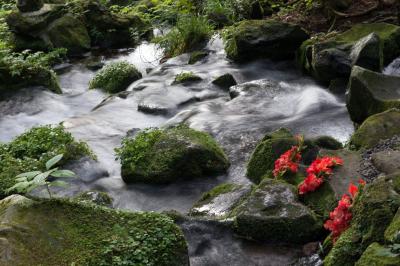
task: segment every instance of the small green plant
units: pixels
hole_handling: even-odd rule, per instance
[[[202,80],[202,78],[196,75],[192,72],[181,72],[180,74],[176,75],[174,82],[173,81],[172,85],[176,84],[180,84],[189,83]]]
[[[56,178],[64,178],[75,177],[75,173],[69,170],[62,170],[57,167],[53,168],[56,164],[60,162],[63,157],[63,153],[55,156],[46,162],[46,172],[38,171],[33,171],[20,174],[16,176],[16,184],[7,190],[8,193],[15,191],[19,193],[26,193],[40,186],[45,186],[47,191],[50,198],[52,198],[52,195],[50,189],[51,186],[66,187],[67,183],[63,181],[59,180],[54,181],[50,179],[51,177]]]
[[[177,56],[183,53],[191,51],[204,45],[207,40],[211,37],[213,29],[206,18],[201,16],[200,17],[192,16],[185,16],[180,18],[174,28],[164,36],[153,39],[164,51],[166,57],[172,57]]]

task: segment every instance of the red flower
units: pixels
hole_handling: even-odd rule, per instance
[[[306,179],[298,186],[300,196],[301,195],[314,191],[320,186],[321,186],[324,181],[324,177],[328,175],[332,174],[332,168],[337,165],[343,165],[343,160],[338,157],[321,157],[323,158],[318,158],[309,166],[307,170],[307,175]]]
[[[358,182],[361,186],[365,186],[366,185],[366,181],[360,178],[358,181]]]
[[[356,186],[352,183],[350,183],[348,189],[348,191],[352,198],[354,198],[358,192],[358,187]]]

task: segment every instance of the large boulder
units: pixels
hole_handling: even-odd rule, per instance
[[[256,59],[266,58],[276,60],[282,60],[294,58],[295,52],[300,46],[309,36],[301,27],[296,25],[280,22],[273,20],[245,20],[227,29],[224,34],[225,46],[227,57],[235,61],[241,62]]]
[[[307,72],[311,74],[316,78],[321,81],[328,84],[339,79],[343,79],[347,81],[353,66],[360,66],[367,69],[380,72],[383,66],[388,64],[400,55],[400,27],[395,25],[384,23],[373,23],[371,24],[360,24],[353,26],[350,30],[321,41],[317,39],[308,40],[302,44],[297,54],[297,59],[300,66]]]
[[[400,196],[393,185],[400,176],[388,177],[380,177],[371,184],[367,184],[357,197],[351,210],[353,218],[350,226],[339,238],[324,260],[324,265],[328,266],[339,265],[353,265],[360,257],[370,244],[375,242],[384,243],[384,236],[385,230],[391,222],[396,212],[400,206]]]
[[[92,204],[83,204],[72,201],[56,199],[50,200],[31,200],[18,195],[12,195],[0,202],[0,250],[2,254],[0,261],[2,265],[143,265],[189,265],[186,242],[180,229],[175,225],[171,219],[163,215],[154,213],[131,213],[111,209]]]
[[[384,235],[386,243],[400,244],[400,208],[399,208],[395,216],[390,224],[385,231]]]
[[[396,109],[391,109],[382,113],[376,114],[369,117],[365,120],[352,136],[350,141],[350,145],[354,148],[358,149],[362,148],[369,149],[378,144],[380,140],[392,138],[394,136],[400,134],[400,128],[397,126],[400,125],[400,110]]]
[[[139,133],[133,138],[126,138],[117,152],[122,164],[121,173],[123,180],[128,183],[136,182],[155,183],[167,183],[175,181],[179,179],[188,179],[197,177],[212,176],[225,172],[229,166],[228,160],[224,152],[212,138],[211,136],[206,133],[194,130],[185,125],[180,125],[172,128],[147,130]]]
[[[266,179],[253,191],[249,197],[245,200],[234,210],[235,220],[235,229],[237,233],[247,238],[261,241],[291,243],[306,243],[317,239],[321,236],[322,224],[318,220],[312,210],[300,203],[297,197],[297,188],[282,181],[271,179]]]
[[[351,73],[350,80],[348,85],[347,106],[351,119],[357,123],[362,123],[367,118],[372,115],[383,112],[392,108],[400,108],[400,90],[399,92],[400,77],[390,76],[375,72],[359,67],[354,67]]]

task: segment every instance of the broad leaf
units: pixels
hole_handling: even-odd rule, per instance
[[[57,170],[52,173],[51,172],[51,176],[56,177],[74,177],[76,176],[75,173],[69,170]]]
[[[56,164],[63,158],[63,154],[58,154],[60,155],[57,155],[46,162],[46,169],[48,170]]]
[[[46,182],[41,182],[43,183],[39,183],[35,184],[37,183],[32,183],[27,190],[27,192],[29,192],[38,187],[42,186],[46,184]]]
[[[68,187],[68,183],[60,180],[56,180],[58,181],[54,181],[49,184],[49,186],[53,186],[54,188],[54,186],[61,187],[65,188]]]
[[[31,171],[33,172],[28,172],[17,175],[16,178],[26,177],[27,179],[31,179],[37,175],[43,172],[39,171]]]
[[[6,192],[10,192],[17,191],[19,193],[25,192],[31,184],[31,182],[30,182],[24,181],[26,182],[21,182],[16,184],[10,188],[6,190],[8,191]]]
[[[15,181],[19,183],[20,182],[27,182],[27,180],[28,182],[27,177],[18,177],[20,178],[16,178]]]
[[[55,171],[57,170],[53,169],[48,171],[47,171],[38,175],[33,179],[33,183],[36,184],[41,184],[47,180],[48,176],[54,172]]]

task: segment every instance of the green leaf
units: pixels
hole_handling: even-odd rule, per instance
[[[19,177],[21,178],[16,178],[15,181],[19,183],[20,182],[27,182],[28,181],[26,177]]]
[[[38,184],[43,184],[44,181],[45,183],[49,175],[53,173],[54,171],[58,171],[56,169],[52,169],[52,170],[47,171],[38,175],[33,179],[33,183]]]
[[[46,169],[48,170],[56,164],[63,158],[63,154],[58,154],[60,155],[57,155],[46,162]]]
[[[37,175],[43,173],[40,171],[31,171],[33,172],[28,172],[17,175],[16,178],[20,178],[24,177],[28,179],[31,179]]]
[[[58,181],[54,181],[49,184],[49,186],[53,186],[54,188],[54,186],[61,187],[65,188],[68,187],[68,183],[63,181],[57,180]]]
[[[25,192],[30,185],[31,185],[31,182],[30,182],[24,181],[26,182],[20,182],[11,187],[12,188],[7,189],[7,192],[11,192],[16,191],[19,193]]]
[[[51,172],[51,176],[56,177],[76,177],[76,174],[73,172],[69,170],[57,170],[52,173]]]
[[[46,184],[46,182],[44,182],[40,184],[39,183],[37,184],[33,183],[28,187],[26,192],[29,192],[38,187],[42,186]]]

